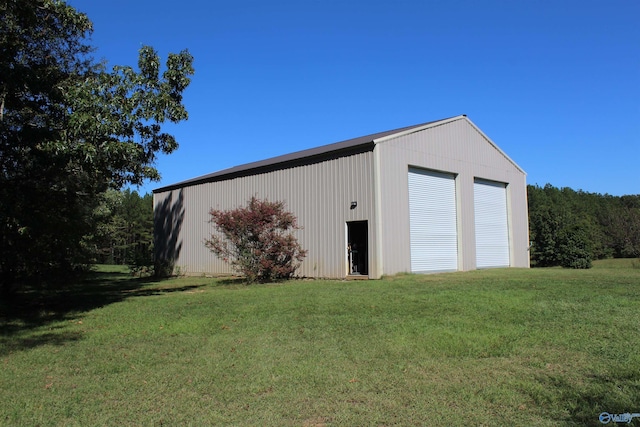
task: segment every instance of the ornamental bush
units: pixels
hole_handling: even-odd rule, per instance
[[[296,216],[286,211],[283,202],[271,202],[253,197],[248,202],[248,206],[226,211],[211,209],[209,213],[211,217],[210,221],[217,230],[205,242],[205,246],[230,265],[238,272],[244,275],[249,283],[276,281],[291,278],[299,267],[308,252],[302,249],[293,233],[298,228]]]

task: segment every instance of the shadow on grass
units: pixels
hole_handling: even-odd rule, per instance
[[[599,418],[600,414],[606,413],[611,414],[617,414],[636,413],[640,412],[640,407],[637,402],[640,397],[640,388],[638,385],[638,378],[628,379],[617,377],[619,378],[600,378],[596,383],[584,390],[580,388],[573,391],[574,396],[568,400],[573,401],[575,406],[570,411],[571,420],[577,425],[586,426],[599,426],[603,425]],[[640,425],[640,421],[637,417],[624,424],[637,426]]]
[[[198,285],[192,285],[179,287],[165,288],[158,288],[140,289],[129,292],[131,293],[127,296],[154,296],[179,292],[192,292],[204,285],[200,284]]]
[[[180,292],[189,292],[205,285],[202,284],[177,287],[149,287],[149,283],[158,283],[158,279],[146,278],[135,278],[125,272],[89,272],[85,278],[59,289],[34,290],[26,289],[16,295],[11,300],[0,300],[0,356],[15,351],[30,349],[43,345],[59,345],[81,339],[81,333],[68,331],[62,326],[54,324],[64,321],[70,321],[76,319],[83,313],[134,297],[152,296]]]
[[[248,283],[245,278],[241,277],[223,277],[225,278],[220,278],[215,282],[218,284],[224,286],[235,285],[239,285],[243,286],[248,285]]]
[[[68,332],[52,332],[36,335],[36,334],[25,336],[0,337],[0,343],[2,343],[2,347],[0,351],[1,356],[11,353],[15,351],[26,350],[38,347],[44,345],[51,345],[58,346],[63,345],[69,342],[77,341],[81,339],[83,333],[67,331]]]
[[[599,418],[601,414],[617,414],[636,413],[640,412],[640,406],[636,403],[640,401],[640,376],[635,369],[630,368],[625,372],[610,368],[610,372],[604,374],[590,375],[578,382],[574,380],[570,381],[563,375],[548,375],[536,377],[537,383],[552,391],[542,397],[535,394],[530,395],[539,406],[553,406],[556,410],[561,409],[567,412],[558,421],[558,425],[590,426],[594,427],[603,425]],[[623,424],[636,426],[640,425],[640,419],[634,418],[631,422]],[[612,421],[611,425],[619,425]]]

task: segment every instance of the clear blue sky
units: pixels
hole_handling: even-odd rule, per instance
[[[195,58],[196,72],[184,98],[190,120],[166,129],[178,138],[180,149],[157,162],[163,180],[140,187],[142,192],[244,163],[369,134],[461,114],[465,114],[528,173],[528,184],[551,185],[611,195],[640,194],[640,0],[506,0],[502,1],[444,0],[269,0],[181,0],[73,0],[68,3],[87,14],[95,24],[92,42],[98,49],[94,56],[105,59],[112,65],[136,65],[138,48],[151,44],[163,56],[187,48]]]

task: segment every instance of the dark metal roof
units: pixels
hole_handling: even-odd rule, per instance
[[[153,190],[153,193],[157,193],[204,183],[222,180],[262,172],[318,162],[328,159],[372,150],[375,140],[395,134],[438,122],[448,120],[448,118],[377,133],[317,147],[237,166],[194,178]]]

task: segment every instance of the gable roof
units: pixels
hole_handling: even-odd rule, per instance
[[[346,155],[369,151],[378,143],[407,134],[420,131],[427,128],[463,118],[469,122],[486,140],[521,171],[523,170],[514,162],[494,143],[464,115],[452,117],[363,136],[339,142],[299,151],[233,167],[194,178],[153,190],[153,194],[209,182],[219,181],[252,174],[317,162]]]

